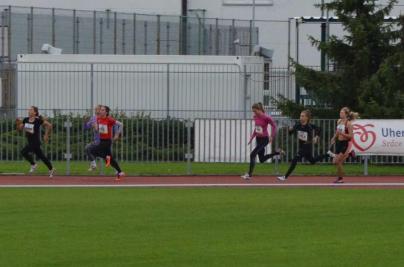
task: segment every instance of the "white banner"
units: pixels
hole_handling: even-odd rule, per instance
[[[254,148],[256,143],[254,139],[250,145],[247,144],[254,129],[254,120],[241,120],[237,119],[231,120],[209,119],[195,119],[194,158],[195,162],[222,162],[245,163],[250,161],[250,153]],[[266,146],[266,154],[271,153],[271,145]],[[268,127],[268,131],[270,132],[272,128]],[[271,163],[271,160],[266,161]]]
[[[353,149],[360,155],[391,155],[404,156],[404,120],[357,120],[353,122],[353,132],[354,136],[353,141]]]

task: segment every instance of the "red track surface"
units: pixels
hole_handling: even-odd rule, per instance
[[[56,176],[52,179],[45,176],[14,176],[0,176],[0,187],[8,187],[12,186],[19,187],[39,186],[50,187],[69,187],[67,186],[78,187],[108,187],[113,186],[132,187],[231,187],[311,187],[331,187],[350,188],[354,187],[365,188],[399,188],[404,189],[404,176],[392,176],[376,177],[372,176],[366,177],[347,177],[344,184],[338,185],[333,184],[334,177],[291,177],[285,182],[280,182],[273,176],[266,177],[262,176],[255,177],[249,181],[245,181],[237,176],[177,176],[155,177],[126,177],[120,181],[115,181],[113,177],[79,176]]]

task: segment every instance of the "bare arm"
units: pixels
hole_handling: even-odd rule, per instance
[[[16,127],[17,131],[22,131],[24,127],[24,125],[23,121],[19,118],[17,118],[16,121]]]
[[[44,139],[45,143],[48,143],[50,134],[52,130],[52,125],[49,121],[45,120],[44,120],[42,124],[45,129]]]
[[[116,121],[115,124],[116,125],[118,126],[118,130],[115,134],[114,136],[114,140],[117,140],[119,137],[121,133],[122,135],[123,129],[123,123],[119,121]]]

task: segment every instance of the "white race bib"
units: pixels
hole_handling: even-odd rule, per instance
[[[99,124],[99,128],[98,126],[99,132],[101,134],[108,134],[108,125],[103,124]]]
[[[343,124],[339,124],[337,127],[337,131],[342,133],[345,132],[345,125]]]
[[[34,134],[34,124],[29,123],[25,123],[24,126],[24,131],[31,134]]]
[[[263,134],[263,128],[260,126],[255,126],[255,132],[258,134]]]
[[[299,131],[297,132],[298,138],[299,140],[307,142],[308,138],[308,133],[304,131]]]

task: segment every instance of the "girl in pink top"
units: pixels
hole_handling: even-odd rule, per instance
[[[256,146],[250,155],[250,161],[249,172],[242,176],[242,178],[247,180],[251,178],[255,165],[257,154],[261,163],[262,163],[275,156],[279,155],[284,152],[279,149],[275,153],[265,155],[265,147],[274,140],[277,130],[276,125],[272,118],[265,113],[262,103],[257,103],[252,106],[252,111],[254,115],[255,128],[248,143],[249,145],[255,137],[256,141]],[[268,129],[268,125],[272,126],[271,127],[271,134],[269,134]]]

